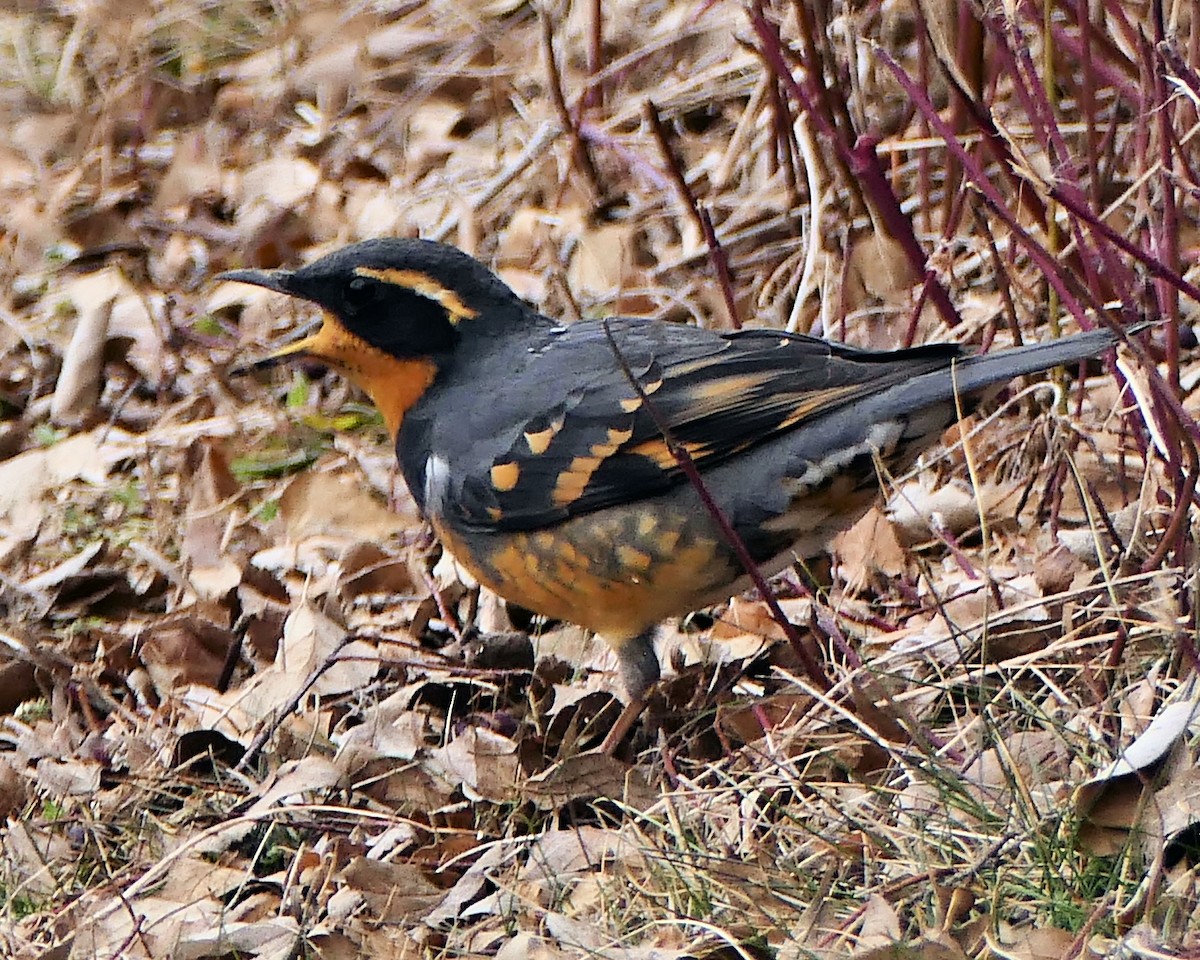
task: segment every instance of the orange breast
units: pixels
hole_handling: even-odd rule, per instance
[[[708,519],[657,505],[638,504],[574,518],[551,529],[530,532],[483,534],[452,530],[435,519],[434,526],[443,543],[477,579],[504,598],[545,616],[578,624],[617,644],[640,634],[661,620],[689,612],[729,595],[722,592],[737,580],[740,572],[728,548],[721,544]]]

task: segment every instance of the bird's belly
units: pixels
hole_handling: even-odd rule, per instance
[[[647,501],[573,518],[550,529],[513,533],[485,533],[453,529],[435,519],[434,528],[451,553],[482,583],[506,599],[548,617],[570,621],[614,640],[637,636],[663,619],[683,614],[730,596],[727,590],[742,572],[731,549],[724,543],[711,517],[703,510],[686,510]]]
[[[696,492],[686,488],[667,498],[655,498],[576,517],[546,529],[524,532],[484,532],[452,527],[439,517],[432,522],[443,544],[478,581],[509,601],[546,616],[575,623],[616,641],[636,636],[665,619],[710,606],[750,587],[752,582]],[[875,497],[875,487],[852,473],[823,479],[818,489],[792,490],[776,512],[746,511],[747,503],[729,495],[716,498],[766,577],[778,572],[795,559],[814,556],[826,547],[830,539],[862,515]],[[744,514],[758,514],[752,523]]]

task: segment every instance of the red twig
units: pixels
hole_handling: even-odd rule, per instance
[[[675,440],[669,427],[655,409],[653,403],[627,362],[611,330],[610,324],[606,320],[603,326],[611,348],[627,380],[635,390],[679,467],[693,487],[729,545],[746,571],[776,623],[780,626],[809,678],[822,690],[831,690],[831,684],[823,669],[805,646],[802,639],[787,617],[762,573],[742,539],[707,489],[698,469],[685,447]]]
[[[730,325],[739,330],[741,326],[736,307],[732,274],[725,251],[720,244],[708,212],[700,206],[687,181],[681,162],[671,146],[669,136],[656,107],[652,101],[647,100],[643,106],[644,115],[661,153],[670,178],[688,214],[706,240],[710,261],[716,274],[726,307]]]

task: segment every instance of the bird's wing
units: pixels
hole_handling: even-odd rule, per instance
[[[659,494],[687,479],[666,436],[686,452],[700,472],[905,378],[948,366],[962,352],[956,345],[940,344],[901,352],[871,353],[809,337],[759,330],[723,335],[662,323],[611,319],[608,324],[621,359],[598,320],[574,325],[543,349],[529,349],[507,380],[508,391],[477,404],[486,441],[449,454],[439,470],[439,481],[451,485],[438,499],[455,521],[475,529],[532,530],[573,516]]]

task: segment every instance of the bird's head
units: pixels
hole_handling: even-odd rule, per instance
[[[318,325],[301,330],[296,338],[249,365],[252,369],[271,365],[290,357],[311,357],[339,369],[371,396],[395,435],[405,412],[431,383],[463,337],[482,334],[527,315],[527,308],[503,282],[475,259],[452,247],[426,240],[393,238],[364,241],[336,251],[297,270],[236,270],[219,275],[218,279],[252,284],[315,303],[324,310]]]

